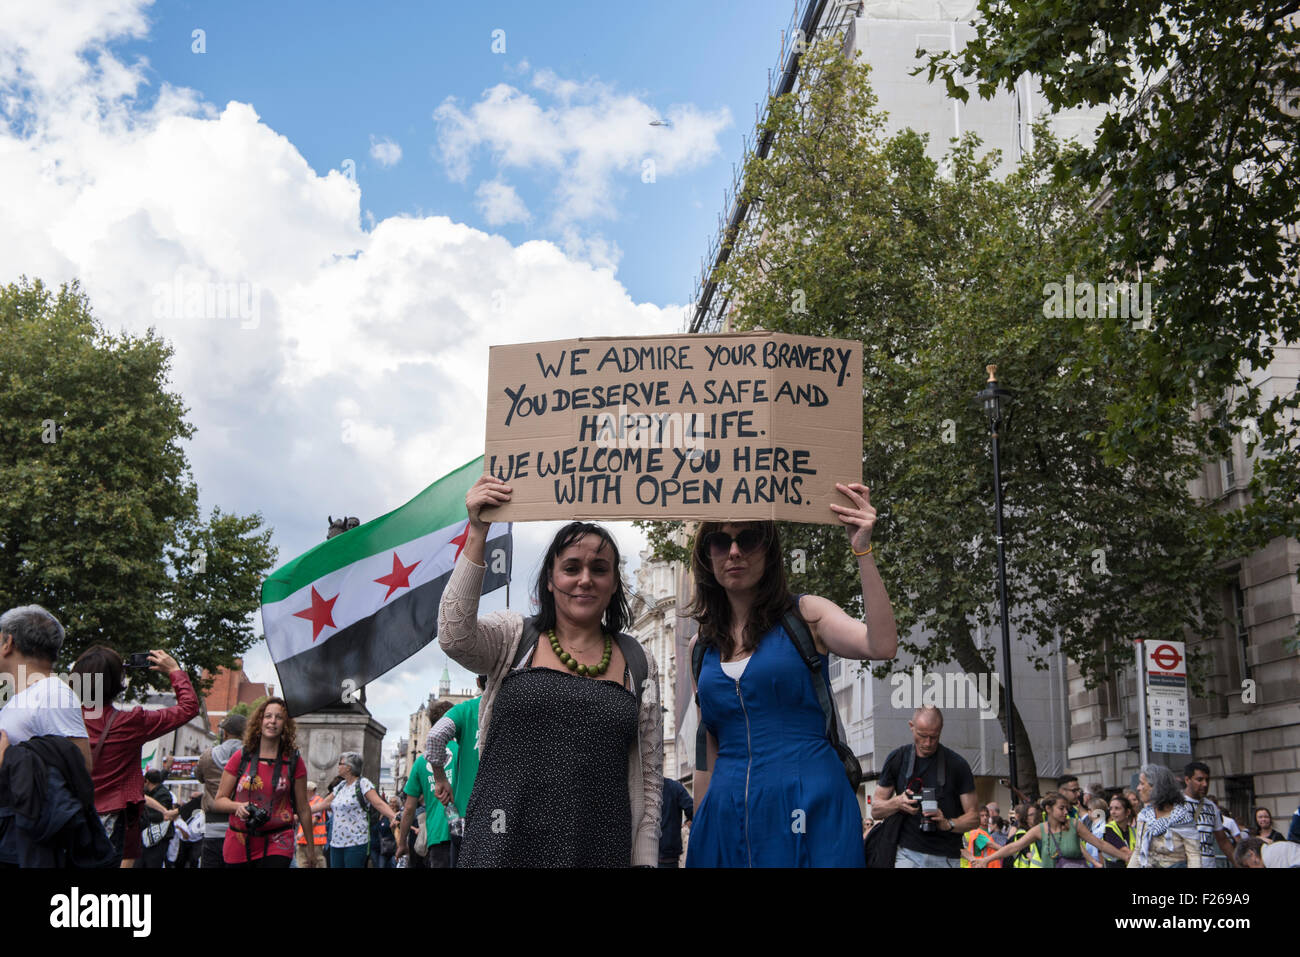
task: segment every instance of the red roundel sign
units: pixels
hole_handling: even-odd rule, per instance
[[[1174,671],[1183,660],[1177,649],[1167,644],[1162,644],[1151,652],[1151,658],[1163,671]]]

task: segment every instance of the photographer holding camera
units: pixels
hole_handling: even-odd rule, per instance
[[[961,862],[961,834],[979,823],[974,780],[969,764],[961,756],[940,744],[943,718],[939,708],[925,707],[917,710],[909,723],[914,743],[894,750],[885,760],[871,804],[873,818],[883,820],[897,814],[908,815],[901,825],[894,867],[959,867]]]
[[[222,851],[225,867],[289,867],[295,851],[295,812],[308,837],[305,866],[316,867],[318,859],[307,798],[306,767],[296,748],[296,726],[282,698],[267,698],[248,720],[242,752],[236,752],[226,764],[216,798],[211,802],[215,811],[231,815]]]

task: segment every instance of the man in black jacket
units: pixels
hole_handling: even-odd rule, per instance
[[[661,832],[659,846],[659,868],[678,868],[682,849],[682,814],[689,821],[693,820],[694,803],[690,795],[679,781],[665,775],[663,779],[663,794],[661,808]]]
[[[163,826],[158,839],[151,845],[144,847],[140,866],[144,868],[160,869],[164,868],[173,826],[164,814],[149,807],[145,808],[144,828]],[[163,773],[154,767],[145,773],[145,793],[169,810],[176,804],[173,795],[163,782]]]

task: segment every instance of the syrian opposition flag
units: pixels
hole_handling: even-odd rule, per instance
[[[398,665],[435,638],[441,595],[468,536],[464,495],[484,471],[482,456],[431,485],[399,509],[324,542],[273,573],[262,585],[262,614],[265,636],[292,717],[355,698],[357,689]],[[482,589],[484,594],[508,583],[513,544],[509,524],[493,523],[484,556],[487,566]]]

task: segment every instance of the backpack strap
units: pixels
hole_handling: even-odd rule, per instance
[[[822,669],[822,660],[807,624],[795,610],[787,613],[782,620],[782,626],[796,648],[811,674],[815,693],[825,718],[825,732],[828,740],[834,744],[840,743],[842,739],[839,732],[837,711],[831,700],[828,684]]]
[[[528,656],[536,645],[540,635],[537,625],[537,616],[524,617],[522,635],[510,667],[511,671],[516,670]]]
[[[232,797],[232,801],[237,793],[240,781],[247,772],[251,761],[251,755],[241,747],[241,760],[239,769],[236,779],[236,783]],[[251,779],[250,781],[250,797],[251,795]],[[256,772],[256,768],[254,768],[254,775]]]
[[[906,746],[906,768],[898,784],[903,785],[902,790],[906,790],[906,784],[910,782],[915,765],[916,753],[914,745],[910,744]],[[900,757],[900,768],[903,763]],[[899,789],[896,789],[896,793],[900,793]]]
[[[643,687],[648,677],[648,663],[644,649],[636,639],[627,634],[619,633],[615,639],[631,674],[639,707],[642,699]]]
[[[691,651],[691,665],[693,678],[695,703],[699,708],[699,681],[707,648],[699,639],[698,633]],[[707,748],[707,730],[703,724],[702,712],[697,726],[695,770],[709,771]]]

